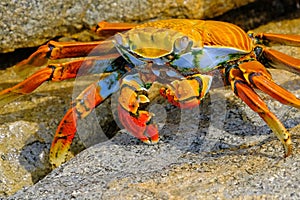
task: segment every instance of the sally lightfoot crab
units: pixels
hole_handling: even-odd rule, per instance
[[[92,84],[81,93],[74,101],[57,128],[50,151],[50,161],[55,167],[64,162],[76,131],[77,120],[84,118],[97,106],[118,90],[119,94],[117,109],[120,122],[130,133],[145,143],[156,143],[159,139],[158,127],[152,119],[153,114],[147,110],[147,106],[151,100],[149,96],[149,90],[154,82],[158,82],[163,85],[160,90],[160,94],[173,104],[182,108],[192,108],[199,105],[201,99],[205,97],[211,85],[213,72],[220,71],[224,80],[225,85],[229,85],[235,94],[240,98],[265,121],[285,147],[285,156],[291,155],[292,151],[291,135],[254,90],[261,90],[280,102],[300,109],[300,99],[274,82],[266,67],[286,70],[300,75],[300,60],[266,47],[273,45],[278,45],[300,46],[300,36],[268,33],[246,33],[238,27],[232,24],[224,22],[180,19],[173,19],[152,22],[139,25],[120,23],[111,23],[101,22],[95,29],[97,33],[116,34],[111,38],[104,41],[77,43],[56,42],[52,41],[41,47],[27,59],[18,64],[18,68],[25,68],[29,65],[34,66],[40,66],[46,63],[48,59],[82,57],[75,60],[59,64],[49,64],[15,86],[4,90],[0,94],[0,106],[6,104],[20,96],[30,93],[45,81],[59,81],[90,73],[99,73],[99,81]]]

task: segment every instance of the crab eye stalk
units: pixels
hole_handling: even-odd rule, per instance
[[[179,53],[183,53],[189,51],[192,45],[192,41],[190,40],[189,39],[187,36],[182,36],[184,37],[179,38],[174,41],[174,53],[181,54]]]
[[[128,43],[124,41],[124,38],[121,33],[117,33],[114,37],[116,44],[124,47],[127,48],[129,47]]]

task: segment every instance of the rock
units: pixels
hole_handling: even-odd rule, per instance
[[[178,0],[177,1],[169,0],[161,2],[152,0],[126,1],[119,1],[111,0],[107,1],[89,0],[80,1],[66,0],[44,1],[40,0],[34,1],[15,1],[3,0],[0,4],[0,19],[0,52],[9,52],[19,48],[38,46],[53,38],[64,35],[77,32],[80,30],[88,28],[89,29],[100,21],[104,20],[111,21],[132,21],[139,22],[153,19],[170,18],[205,18],[217,16],[227,11],[247,4],[256,0],[229,0],[225,1],[221,0],[207,0],[203,1],[191,0],[186,1]]]

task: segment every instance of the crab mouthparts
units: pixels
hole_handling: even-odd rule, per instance
[[[149,47],[148,49],[147,47],[145,48],[135,49],[134,52],[140,56],[150,58],[158,58],[162,56],[162,55],[166,55],[170,52],[164,49],[153,48]]]

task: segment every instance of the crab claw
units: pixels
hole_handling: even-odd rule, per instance
[[[208,92],[210,88],[212,80],[212,77],[208,75],[196,74],[180,80],[178,80],[172,81],[170,85],[167,88],[163,87],[160,90],[160,94],[165,98],[171,103],[176,106],[182,108],[192,108],[197,107]]]
[[[142,109],[149,104],[150,100],[147,96],[148,92],[146,88],[143,87],[138,76],[129,76],[123,80],[122,85],[118,102],[118,113],[119,119],[124,128],[130,132],[134,136],[144,142],[150,144],[157,143],[159,139],[159,135],[157,126],[151,119],[154,114]]]
[[[118,108],[118,113],[120,121],[125,128],[127,130],[134,136],[139,139],[143,142],[149,144],[153,144],[158,142],[159,140],[159,135],[158,131],[157,126],[156,124],[151,124],[151,115],[152,114],[147,111],[139,111],[137,116],[134,116],[126,110],[119,105]]]

